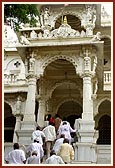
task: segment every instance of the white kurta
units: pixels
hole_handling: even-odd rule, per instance
[[[57,153],[61,144],[63,144],[63,142],[64,138],[60,138],[56,140],[54,145],[53,148],[53,149],[57,155]]]
[[[27,164],[40,164],[40,157],[38,156],[33,155],[33,156],[28,157],[26,163]]]
[[[32,133],[32,136],[33,142],[36,138],[38,140],[40,144],[43,144],[43,142],[42,138],[45,138],[45,134],[42,132],[44,131],[36,130]]]
[[[42,158],[44,156],[44,152],[43,149],[42,144],[35,142],[33,143],[32,143],[27,147],[26,152],[29,153],[29,151],[31,155],[33,153],[31,152],[37,151],[39,157]]]
[[[76,130],[72,129],[70,125],[68,124],[64,124],[66,125],[61,125],[59,128],[59,135],[60,137],[62,133],[63,134],[65,135],[65,138],[69,139],[70,144],[71,142],[71,134],[69,133],[73,132],[76,132]]]
[[[43,129],[43,131],[46,137],[46,141],[54,141],[56,138],[56,134],[55,127],[51,125],[49,125]]]
[[[7,154],[9,155],[6,155],[5,160],[9,162],[9,164],[25,164],[22,162],[26,160],[26,159],[24,151],[20,149],[14,149],[16,150],[12,150],[12,151]]]
[[[53,155],[51,156],[46,160],[46,164],[65,164],[61,157],[59,156]]]

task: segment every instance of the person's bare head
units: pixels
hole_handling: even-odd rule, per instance
[[[65,134],[61,134],[60,137],[61,138],[65,138]]]
[[[15,151],[15,149],[19,149],[19,144],[18,143],[14,143],[13,147],[14,149]]]

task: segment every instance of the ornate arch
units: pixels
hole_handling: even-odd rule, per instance
[[[107,100],[111,102],[111,99],[107,97],[106,97],[102,99],[97,103],[97,111],[96,109],[97,113],[95,115],[95,123],[96,121],[95,125],[97,129],[98,123],[99,121],[102,116],[106,115],[110,116],[110,114],[106,113],[104,113],[100,114],[98,110],[98,109],[102,102],[106,101]]]
[[[98,110],[98,109],[102,102],[106,101],[106,100],[111,102],[111,99],[107,97],[106,97],[102,99],[98,102],[97,107],[97,112]]]
[[[47,58],[49,59],[45,60],[44,61],[41,66],[44,72],[45,69],[50,63],[59,59],[62,59],[68,61],[73,64],[74,67],[76,67],[76,63],[74,57],[73,59],[71,55],[71,58],[70,56],[59,54],[61,55],[56,55],[52,57],[51,56]]]
[[[74,84],[75,84],[77,89],[79,90],[81,96],[82,94],[80,88],[81,87],[78,87],[76,83],[74,81],[70,80],[61,80],[63,81],[56,82],[55,85],[51,86],[51,88],[49,90],[48,96],[49,94],[51,99],[52,94],[56,88],[62,85],[63,84],[71,84],[69,83]]]
[[[74,101],[75,102],[81,106],[83,105],[79,103],[81,102],[79,102],[75,99],[73,98],[67,98],[65,99],[58,104],[55,111],[56,114],[60,106],[66,102],[70,101]]]

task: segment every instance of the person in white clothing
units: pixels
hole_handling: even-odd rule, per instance
[[[53,149],[57,155],[57,153],[61,144],[63,144],[63,143],[65,136],[64,134],[61,134],[60,138],[57,139],[54,144]]]
[[[25,154],[23,150],[19,149],[19,144],[18,143],[14,143],[13,147],[14,149],[5,156],[5,160],[7,164],[25,164],[26,163],[26,159]]]
[[[38,143],[40,142],[35,139],[34,142],[29,145],[26,149],[26,153],[30,155],[31,157],[32,153],[32,152],[37,151],[38,155],[36,156],[39,156],[42,161],[43,155],[44,157],[44,153],[43,149],[42,144]]]
[[[43,129],[43,131],[46,137],[46,157],[47,159],[50,155],[50,151],[52,148],[55,138],[56,140],[56,135],[55,126],[54,128],[53,123],[49,123],[51,124],[49,125]]]
[[[38,140],[40,144],[44,145],[45,143],[45,135],[39,126],[37,126],[35,131],[33,131],[32,136],[33,142],[36,138]]]
[[[37,151],[33,151],[31,156],[27,158],[26,164],[40,164],[40,157],[38,156],[38,152]]]
[[[53,149],[50,153],[50,157],[48,159],[47,158],[45,163],[48,164],[65,164],[61,157],[56,155],[55,151]]]
[[[59,136],[62,134],[66,135],[65,136],[65,138],[69,139],[69,143],[71,144],[71,138],[72,140],[71,134],[72,132],[76,132],[76,130],[71,128],[70,124],[68,124],[65,120],[63,123],[59,128],[58,133],[59,131]]]

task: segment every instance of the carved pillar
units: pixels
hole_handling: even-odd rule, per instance
[[[38,116],[37,120],[38,126],[39,124],[42,128],[44,125],[44,120],[46,112],[46,100],[45,85],[45,80],[41,75],[39,82],[39,92],[38,99],[39,103]]]
[[[45,104],[46,106],[45,96],[44,98],[43,96],[39,98],[39,106],[38,115],[37,122],[39,126],[44,127],[45,121],[44,123],[44,119],[46,112],[46,108]]]
[[[91,75],[89,74],[85,75],[84,74],[83,81],[83,108],[82,119],[89,120],[93,120],[93,107],[92,96],[91,98],[92,94],[92,90],[91,79]]]
[[[90,54],[91,54],[89,49],[85,49],[83,53],[84,57],[84,71],[82,76],[83,80],[83,108],[82,119],[77,119],[75,123],[75,127],[77,131],[78,142],[76,142],[75,147],[75,151],[77,155],[75,158],[76,161],[82,163],[80,162],[89,163],[96,163],[96,151],[95,147],[97,135],[97,133],[94,129],[95,123],[93,117],[93,108],[92,91],[92,77],[93,77],[91,69],[91,61]]]
[[[16,131],[21,129],[21,120],[23,115],[22,112],[22,107],[21,109],[22,104],[22,100],[21,96],[18,96],[17,99],[16,107],[16,111],[14,112],[13,113],[13,114],[16,118],[16,122],[14,132],[13,142],[18,142],[19,138],[16,132]]]
[[[92,84],[91,80],[93,76],[92,77],[91,66],[91,59],[89,55],[90,55],[90,52],[87,48],[84,52],[85,55],[84,60],[84,74],[82,75],[83,81],[83,110],[82,119],[87,120],[93,120],[93,107],[92,96],[91,98],[92,94]]]
[[[28,78],[28,90],[26,104],[24,117],[23,121],[35,121],[35,114],[34,116],[35,108],[35,100],[36,86],[36,76],[31,74],[32,75],[29,74],[27,78]]]
[[[32,133],[35,129],[36,125],[35,116],[35,100],[36,88],[36,84],[37,76],[35,74],[35,59],[34,57],[35,55],[33,51],[31,52],[30,50],[30,55],[28,67],[29,72],[27,76],[28,82],[28,87],[27,98],[25,107],[25,111],[22,123],[21,124],[21,130],[17,131],[17,133],[19,137],[19,142],[21,143],[25,143],[30,144],[32,141],[31,137]]]
[[[28,66],[29,72],[27,76],[28,82],[28,90],[26,103],[24,116],[23,121],[23,122],[27,123],[25,122],[30,122],[28,123],[33,122],[34,124],[35,120],[35,101],[36,85],[36,78],[37,80],[35,73],[35,60],[34,56],[36,55],[33,50],[32,52],[31,50],[30,55],[29,62]],[[33,126],[30,125],[32,124],[27,124],[27,126],[26,130],[27,128],[29,129],[33,129]],[[24,128],[25,127],[21,128],[24,129]],[[29,125],[29,127],[28,126]]]
[[[21,129],[21,120],[22,116],[20,115],[16,115],[15,118],[16,116],[16,121],[14,133],[13,142],[18,142],[19,141],[19,137],[17,133],[17,131]]]

